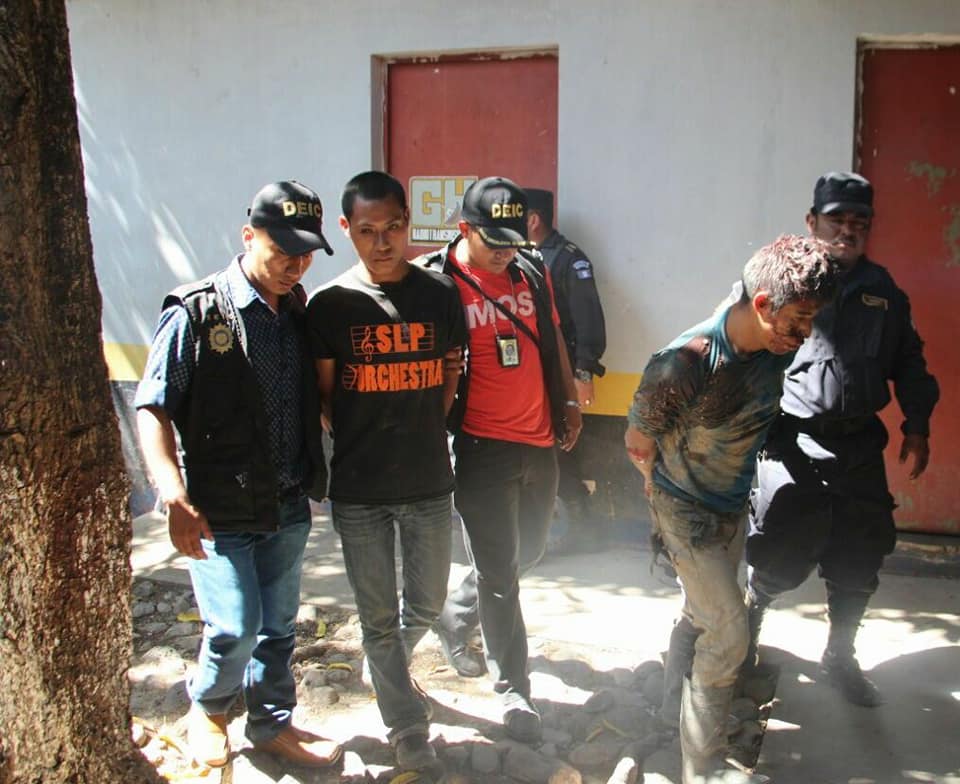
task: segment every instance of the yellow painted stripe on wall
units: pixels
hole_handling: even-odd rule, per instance
[[[111,381],[139,381],[143,374],[149,349],[147,345],[118,343],[104,343],[104,353],[108,370],[108,376]]]
[[[640,375],[635,373],[623,373],[608,371],[603,377],[595,379],[596,402],[588,409],[588,413],[598,415],[625,416],[639,382]],[[104,343],[104,350],[110,381],[139,381],[142,376],[149,349],[147,345],[118,343]]]
[[[633,399],[634,394],[640,381],[640,374],[608,371],[603,377],[594,379],[594,387],[597,399],[595,404],[588,407],[587,412],[591,414],[625,417]]]

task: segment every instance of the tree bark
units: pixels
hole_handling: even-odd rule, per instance
[[[129,688],[126,677],[131,643],[128,489],[101,343],[101,301],[93,269],[64,0],[0,0],[0,511],[0,782],[161,782],[130,740]]]

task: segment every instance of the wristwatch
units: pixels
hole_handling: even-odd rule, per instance
[[[580,369],[576,369],[574,372],[575,379],[582,382],[587,383],[592,382],[593,374],[588,370]]]

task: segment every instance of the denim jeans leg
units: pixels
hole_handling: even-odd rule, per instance
[[[450,539],[451,535],[452,497],[448,494],[439,497],[428,499],[405,505],[397,516],[402,556],[401,632],[408,661],[414,648],[437,619],[446,597],[451,557]]]
[[[311,517],[307,497],[303,497],[280,505],[280,527],[277,532],[259,536],[254,552],[262,618],[256,646],[253,651],[244,676],[244,693],[248,713],[245,735],[254,743],[267,742],[290,723],[296,702],[296,686],[290,666],[290,659],[295,646],[295,624],[300,602],[300,584],[304,551],[311,527]]]
[[[395,553],[395,520],[398,507],[386,505],[370,505],[333,501],[332,515],[335,528],[340,536],[347,575],[355,596],[362,631],[363,645],[383,722],[388,729],[388,738],[393,744],[406,734],[428,731],[427,709],[411,684],[401,631],[399,603],[397,591]]]
[[[201,540],[207,558],[203,560],[188,559],[188,566],[194,593],[204,625],[202,640],[195,672],[188,685],[188,692],[193,703],[209,714],[225,714],[241,692],[245,670],[257,641],[257,636],[261,623],[261,612],[254,556],[257,534],[234,534],[217,532],[213,541]]]

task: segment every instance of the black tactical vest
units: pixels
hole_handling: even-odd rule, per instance
[[[214,531],[247,532],[273,531],[279,527],[278,509],[279,491],[275,470],[270,459],[267,422],[257,378],[245,354],[246,334],[229,294],[224,271],[203,280],[180,287],[165,297],[163,308],[180,303],[188,313],[196,347],[196,362],[188,395],[174,419],[180,437],[188,494],[192,503],[204,513]],[[322,449],[319,399],[314,368],[303,340],[301,402],[309,462],[303,488],[318,501],[325,496],[327,475]],[[302,287],[297,291],[288,295],[293,324],[302,336],[306,325]]]

